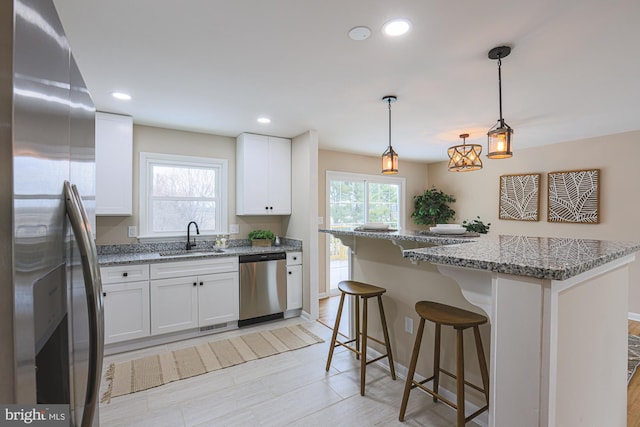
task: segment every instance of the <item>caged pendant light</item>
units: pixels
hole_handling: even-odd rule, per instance
[[[501,59],[509,55],[512,49],[507,46],[500,46],[492,49],[488,52],[488,57],[493,60],[497,59],[498,65],[499,99],[500,118],[496,124],[488,132],[488,150],[487,157],[493,159],[500,159],[512,157],[512,151],[511,147],[513,130],[510,126],[505,123],[502,114],[501,70]]]
[[[391,103],[396,102],[397,98],[396,96],[389,95],[383,97],[382,100],[388,103],[389,119],[389,144],[387,150],[383,153],[382,158],[382,174],[398,174],[398,155],[393,149],[391,145]]]
[[[482,169],[482,162],[480,157],[482,150],[482,146],[478,144],[466,144],[466,139],[470,134],[462,134],[458,136],[463,139],[463,144],[450,147],[448,150],[448,154],[450,159],[448,166],[448,170],[451,172],[467,172]]]

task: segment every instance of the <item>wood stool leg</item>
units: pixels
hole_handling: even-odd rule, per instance
[[[396,378],[395,370],[391,348],[390,342],[384,310],[382,300],[380,295],[377,297],[380,314],[383,331],[385,343],[390,369],[392,379],[395,380]]]
[[[337,336],[343,308],[345,298],[345,294],[342,292],[339,305],[335,324],[332,336],[326,367],[326,371],[329,371],[331,363],[334,350],[335,349]]]
[[[456,365],[457,387],[457,427],[464,427],[465,423],[465,405],[464,382],[464,366],[463,333],[463,328],[456,328],[457,334]]]
[[[409,369],[407,376],[406,382],[401,405],[399,417],[399,421],[404,421],[404,418],[408,401],[409,395],[413,384],[413,380],[422,339],[425,322],[425,320],[421,317],[419,324],[411,358]]]
[[[356,355],[356,359],[360,359],[360,344],[361,336],[359,308],[359,297],[354,295],[351,300],[355,303],[355,341]]]
[[[489,403],[489,377],[486,360],[483,349],[483,347],[478,326],[473,326],[476,347],[482,380],[483,382],[483,386],[487,404]]]
[[[434,354],[434,358],[433,371],[434,378],[433,379],[433,391],[437,394],[439,389],[440,367],[440,359],[441,337],[441,324],[437,323],[435,325]],[[433,395],[433,402],[437,402],[438,398]]]
[[[367,361],[366,357],[367,351],[367,337],[368,329],[367,331],[368,313],[368,298],[363,297],[362,300],[363,305],[362,312],[362,331],[361,338],[362,336],[361,349],[361,376],[360,393],[363,397],[365,394],[366,367]]]

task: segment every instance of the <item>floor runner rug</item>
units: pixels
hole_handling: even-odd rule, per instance
[[[261,358],[301,348],[324,341],[300,325],[256,332],[217,341],[213,341],[181,349],[119,363],[111,363],[104,374],[108,384],[108,388],[101,398],[101,403],[109,403],[112,398],[145,390],[172,382]]]

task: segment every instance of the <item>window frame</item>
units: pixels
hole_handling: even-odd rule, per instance
[[[214,170],[216,180],[215,192],[216,206],[215,216],[216,224],[220,224],[220,228],[213,231],[206,231],[202,230],[200,236],[215,236],[221,234],[227,234],[228,220],[228,160],[208,157],[190,156],[150,152],[140,152],[139,173],[139,232],[138,239],[142,241],[166,240],[182,240],[186,234],[187,221],[185,219],[185,232],[155,232],[150,231],[151,222],[149,205],[151,201],[149,192],[151,188],[153,180],[152,170],[154,165],[202,168]]]
[[[325,182],[325,213],[327,220],[327,225],[330,226],[330,184],[332,180],[361,181],[365,181],[365,194],[368,194],[368,190],[367,183],[386,184],[394,184],[400,186],[400,191],[398,205],[398,220],[399,230],[404,229],[405,222],[406,198],[406,178],[394,176],[385,176],[346,172],[335,171],[327,170]],[[365,198],[365,215],[368,215],[368,197]]]

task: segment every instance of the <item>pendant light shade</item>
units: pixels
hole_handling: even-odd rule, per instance
[[[382,100],[388,103],[389,119],[389,143],[388,147],[382,156],[382,174],[398,174],[398,155],[393,149],[391,145],[391,103],[396,101],[398,97],[389,95],[382,98]]]
[[[448,150],[448,154],[450,159],[448,166],[448,170],[452,172],[467,172],[482,169],[482,162],[480,157],[482,150],[482,146],[478,144],[466,144],[466,139],[470,134],[461,134],[460,136],[463,140],[463,144],[450,147]]]
[[[489,51],[488,56],[490,59],[497,60],[498,64],[499,99],[499,105],[500,117],[495,125],[487,132],[488,140],[488,148],[487,157],[493,159],[500,159],[512,157],[512,143],[513,129],[505,123],[502,114],[501,70],[501,59],[509,55],[512,49],[507,46],[500,46],[494,48]]]

